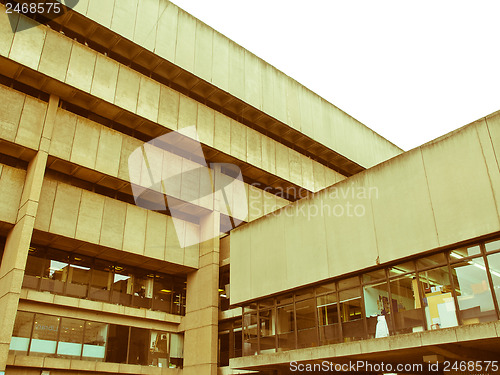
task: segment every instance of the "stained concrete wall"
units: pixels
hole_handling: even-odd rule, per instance
[[[12,224],[16,223],[17,216],[25,179],[26,175],[26,170],[11,167],[6,165],[0,164],[0,221],[6,222]]]
[[[7,15],[0,11],[0,29],[6,38],[0,46],[0,55],[10,59],[59,81],[67,86],[64,90],[70,93],[75,88],[132,113],[154,122],[170,130],[177,130],[195,124],[202,143],[311,191],[317,191],[343,179],[342,175],[317,162],[234,120],[192,99],[76,42],[23,16],[19,16],[18,27],[33,26],[13,35]],[[369,146],[361,137],[357,142],[361,149],[368,150]],[[345,132],[343,139],[355,137],[354,133]],[[379,161],[392,156],[381,152]],[[120,109],[113,108],[118,113]]]
[[[298,201],[280,210],[276,216],[272,214],[232,231],[230,238],[231,264],[231,304],[239,303],[288,289],[355,271],[487,234],[500,230],[500,111],[471,124],[446,136],[417,148],[315,194],[310,199]]]
[[[400,153],[400,149],[330,103],[245,49],[211,28],[167,0],[130,0],[126,2],[107,0],[105,10],[102,0],[81,0],[74,10],[105,27],[118,33],[131,41],[240,99],[365,167],[370,167]]]

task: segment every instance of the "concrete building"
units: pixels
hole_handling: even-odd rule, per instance
[[[242,373],[283,374],[314,365],[341,365],[356,361],[416,364],[439,360],[495,361],[499,359],[500,233],[500,114],[493,114],[431,143],[406,153],[303,86],[166,0],[81,0],[71,9],[62,6],[59,14],[8,13],[4,0],[0,6],[0,254],[0,374],[231,374]],[[401,372],[375,368],[372,373]]]

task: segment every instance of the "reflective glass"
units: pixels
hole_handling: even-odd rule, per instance
[[[377,337],[377,328],[378,316],[381,315],[385,316],[386,323],[390,332],[392,328],[391,320],[392,316],[393,304],[397,301],[393,300],[392,303],[389,299],[389,291],[387,282],[383,282],[368,285],[363,287],[365,309],[365,313],[367,318],[368,336],[371,338]]]
[[[50,356],[55,355],[56,351],[58,332],[59,332],[60,318],[53,316],[37,314],[36,313],[30,351],[29,355],[44,356]]]
[[[83,352],[82,359],[86,360],[95,361],[104,361],[106,353],[106,346],[108,334],[108,324],[104,323],[94,322],[86,322],[84,340]]]
[[[257,313],[253,312],[251,313],[243,315],[243,355],[246,356],[251,355],[258,354],[258,342],[257,319]]]
[[[27,355],[28,351],[29,343],[32,330],[33,326],[34,314],[28,312],[18,311],[14,325],[14,327],[10,345],[10,351],[18,354]]]
[[[92,264],[92,259],[90,258],[78,255],[70,256],[70,265],[68,271],[68,281],[66,287],[66,295],[78,298],[86,298],[87,294],[88,287],[90,283],[91,270]]]
[[[324,295],[317,298],[317,305],[320,340],[321,345],[331,344],[339,342],[341,338],[340,333],[338,303],[336,293],[333,293]]]
[[[286,350],[295,349],[295,325],[294,320],[293,303],[288,305],[280,306],[277,309],[278,350],[279,351],[284,351]]]
[[[423,308],[421,306],[419,295],[418,281],[415,274],[410,274],[397,278],[391,279],[389,283],[392,297],[392,311],[393,327],[396,334],[408,333],[420,331],[424,330],[425,325]]]
[[[340,308],[342,325],[343,339],[345,341],[352,341],[366,338],[366,334],[363,320],[361,298],[361,287],[351,289],[339,292]]]
[[[95,259],[91,275],[91,281],[89,294],[89,298],[94,300],[101,301],[110,301],[110,292],[112,287],[113,281],[113,264],[109,262],[97,259]]]
[[[83,336],[84,328],[84,321],[75,319],[66,318],[62,318],[61,322],[59,340],[57,348],[57,357],[67,358],[80,359],[82,351]]]
[[[311,298],[303,301],[296,302],[296,311],[297,333],[297,337],[298,341],[297,344],[298,348],[302,348],[316,346],[318,345],[318,337],[316,325],[316,303],[315,299]]]
[[[276,330],[276,322],[275,318],[274,309],[259,310],[259,318],[260,340],[260,353],[264,353],[275,352],[276,344],[275,340]]]
[[[491,252],[500,250],[500,240],[494,240],[496,241],[491,241],[486,243],[485,246],[485,248],[487,252]]]
[[[417,268],[420,270],[432,267],[434,267],[446,264],[446,258],[444,253],[437,253],[439,254],[430,255],[423,258],[417,259]]]
[[[44,267],[42,277],[40,288],[43,291],[48,291],[55,294],[63,294],[65,289],[65,284],[68,277],[69,269],[68,255],[63,252],[52,250],[47,252],[46,259],[44,263]]]

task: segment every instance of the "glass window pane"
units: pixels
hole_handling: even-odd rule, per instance
[[[320,340],[321,345],[331,344],[339,342],[341,338],[340,335],[338,312],[338,306],[336,293],[331,293],[317,298],[318,324],[319,324]]]
[[[58,334],[59,330],[60,318],[53,316],[38,314],[36,313],[30,351],[29,355],[44,356],[50,356],[55,355]]]
[[[277,307],[277,319],[278,341],[278,351],[283,351],[293,349],[295,349],[295,327],[294,322],[293,304]]]
[[[128,267],[122,266],[116,266],[114,270],[113,280],[112,301],[114,303],[126,306],[131,306],[132,301],[131,300],[133,292],[133,282],[132,273]]]
[[[482,256],[480,257],[456,264],[452,264],[452,274],[454,278],[454,284],[457,291],[457,297],[462,324],[470,324],[486,322],[497,320],[497,317]]]
[[[260,340],[260,353],[266,353],[275,352],[276,345],[275,340],[276,328],[275,324],[276,322],[273,309],[268,309],[259,311],[259,318]]]
[[[257,338],[257,315],[256,311],[251,313],[243,315],[243,333],[244,337],[243,348],[243,356],[253,355],[258,353]]]
[[[104,361],[106,352],[106,346],[108,334],[108,324],[95,322],[86,322],[84,340],[83,354],[82,359],[86,360],[97,361]]]
[[[276,297],[278,306],[279,305],[287,305],[291,303],[293,303],[293,295],[291,294],[286,294],[281,296]]]
[[[428,268],[446,264],[446,260],[445,255],[444,253],[440,253],[432,255],[431,255],[417,260],[417,268],[420,270]]]
[[[89,294],[89,298],[94,300],[101,301],[110,301],[110,293],[113,283],[113,264],[107,261],[95,259],[91,276],[91,281]]]
[[[336,286],[335,282],[334,282],[322,285],[316,287],[316,294],[330,293],[336,291]]]
[[[182,278],[174,277],[174,295],[173,308],[172,313],[175,314],[184,315],[186,306],[186,277]]]
[[[129,338],[129,327],[118,325],[110,324],[108,327],[108,337],[106,351],[106,362],[119,363],[126,363],[127,359],[127,355]]]
[[[92,259],[90,258],[78,255],[74,255],[70,257],[70,264],[68,272],[68,280],[66,288],[66,295],[72,296],[78,298],[86,298],[87,294],[87,290],[90,283],[90,276],[92,264]]]
[[[458,325],[455,308],[448,268],[447,266],[437,268],[425,271],[419,273],[420,280],[424,292],[425,304],[424,309],[427,322],[427,330],[451,327]]]
[[[69,270],[68,257],[66,253],[54,250],[48,250],[46,260],[44,263],[44,268],[40,287],[42,291],[48,291],[55,294],[64,294],[64,285],[67,279]]]
[[[183,368],[183,353],[184,337],[182,334],[178,334],[172,333],[170,336],[170,359],[169,368]]]
[[[269,298],[271,299],[266,299],[259,302],[259,308],[262,309],[266,308],[270,308],[274,306],[274,298]]]
[[[500,250],[500,240],[494,240],[496,241],[487,242],[485,245],[486,250],[487,252],[491,252]]]
[[[155,275],[153,287],[153,309],[166,312],[171,312],[173,301],[174,291],[173,285],[173,281],[172,277],[165,275]]]
[[[361,277],[364,284],[378,281],[383,280],[386,278],[385,271],[385,269],[378,269],[380,270],[376,270],[363,274]]]
[[[61,323],[59,341],[57,349],[57,353],[58,357],[69,358],[74,358],[79,359],[81,355],[82,350],[82,346],[84,326],[84,321],[75,319],[66,318],[62,318]]]
[[[392,306],[397,301],[393,300],[392,305],[389,300],[388,286],[387,282],[383,282],[364,286],[363,288],[365,308],[365,313],[367,318],[368,328],[368,335],[370,338],[387,336],[388,335],[380,336],[382,331],[377,331],[378,316],[381,315],[385,316],[386,321],[389,331],[391,328],[391,320]],[[384,333],[387,333],[386,329]]]
[[[33,326],[34,314],[28,312],[18,311],[14,325],[14,327],[10,345],[10,351],[18,354],[27,355],[31,333]]]
[[[129,358],[128,363],[131,364],[143,365],[144,366],[149,364],[148,361],[150,345],[150,337],[149,330],[133,327],[131,327],[131,339],[129,345]]]
[[[424,330],[425,323],[423,318],[424,314],[423,308],[421,307],[419,295],[418,281],[415,274],[410,274],[402,277],[390,280],[390,288],[393,302],[392,307],[392,312],[393,326],[396,334],[408,333],[420,331]]]
[[[389,273],[389,277],[398,277],[403,274],[410,272],[414,272],[415,270],[415,263],[412,261],[410,261],[393,266],[388,269]]]
[[[23,288],[35,289],[35,290],[39,288],[39,283],[43,272],[44,266],[44,252],[34,247],[30,247],[25,270],[25,275],[23,281]]]
[[[499,305],[500,305],[500,253],[494,253],[496,254],[491,254],[487,256],[488,263],[491,276],[494,288],[495,294],[495,296],[497,300]],[[500,240],[499,243],[500,245]]]
[[[310,347],[318,345],[318,338],[316,326],[316,303],[315,299],[312,298],[302,301],[296,303],[296,314],[297,328],[298,348]]]
[[[149,354],[149,361],[148,365],[158,367],[165,368],[169,368],[168,363],[169,341],[169,333],[165,332],[157,331],[152,331],[151,336]]]
[[[339,290],[346,289],[353,287],[356,287],[360,285],[360,281],[358,276],[350,278],[341,280],[338,282],[338,286]]]
[[[454,262],[459,261],[463,258],[475,255],[477,255],[481,254],[480,245],[475,245],[477,246],[469,247],[465,247],[457,249],[450,251],[450,262]]]
[[[153,294],[153,286],[154,274],[141,270],[135,269],[133,276],[133,306],[146,308],[150,308],[152,300]]]
[[[361,302],[361,287],[351,289],[339,292],[342,327],[344,341],[351,341],[363,339],[367,336],[364,327]]]
[[[314,294],[314,290],[311,288],[295,292],[295,300],[298,301],[303,300],[309,298],[313,298]]]

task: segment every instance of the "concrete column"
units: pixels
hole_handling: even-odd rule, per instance
[[[3,258],[0,268],[0,305],[3,311],[0,315],[0,373],[5,370],[14,323],[20,295],[26,262],[28,254],[44,176],[55,117],[59,101],[57,97],[51,95],[46,113],[43,132],[41,137],[39,150],[28,166],[21,200],[15,225],[7,235]]]
[[[217,192],[214,196],[214,211],[202,219],[200,225],[200,238],[213,238],[200,243],[199,269],[188,275],[187,286],[186,315],[181,328],[185,330],[184,345],[184,375],[217,375],[218,329],[218,307],[219,301],[218,286],[219,282],[220,226],[220,213]]]

